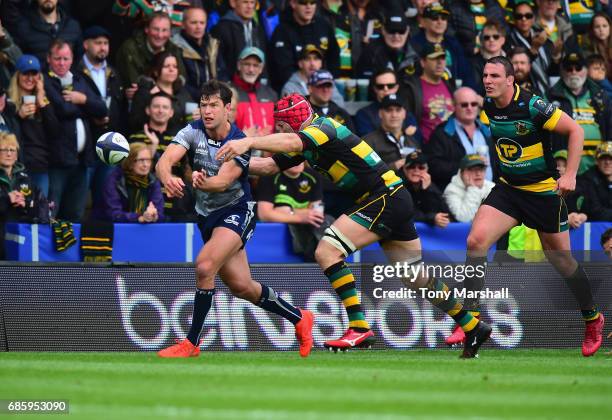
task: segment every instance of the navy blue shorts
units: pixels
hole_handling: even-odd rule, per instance
[[[243,243],[242,250],[254,232],[256,223],[254,210],[255,202],[243,202],[229,207],[223,208],[213,212],[206,217],[198,216],[198,227],[201,233],[203,241],[207,242],[212,235],[214,229],[218,227],[225,227],[237,233],[240,237]]]

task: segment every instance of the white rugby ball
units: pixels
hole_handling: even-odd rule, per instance
[[[123,161],[129,155],[130,147],[128,142],[122,134],[117,132],[107,132],[99,137],[96,143],[96,152],[101,161],[102,161],[108,165],[113,166],[117,165]]]

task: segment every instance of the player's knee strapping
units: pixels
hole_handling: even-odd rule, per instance
[[[357,293],[355,280],[351,271],[343,260],[327,268],[324,273],[328,278],[332,286],[340,298],[347,312],[349,320],[349,328],[353,328],[360,331],[369,329],[369,325],[362,310],[359,297]]]
[[[346,257],[356,251],[356,247],[351,240],[346,237],[340,230],[333,226],[331,226],[325,230],[322,239],[336,248],[342,252],[345,257]]]

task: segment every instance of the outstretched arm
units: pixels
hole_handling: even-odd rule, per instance
[[[248,137],[234,141],[229,141],[218,150],[217,156],[221,157],[226,162],[252,149],[262,150],[274,153],[282,153],[299,152],[303,150],[303,146],[302,141],[298,135],[294,133],[277,133],[266,136]]]
[[[226,190],[235,180],[239,178],[243,171],[243,169],[234,161],[223,163],[216,176],[207,176],[206,171],[195,171],[192,173],[193,187],[208,192],[221,192]]]
[[[272,157],[263,158],[259,157],[252,157],[249,162],[249,174],[253,175],[264,176],[274,175],[280,171],[280,169]]]

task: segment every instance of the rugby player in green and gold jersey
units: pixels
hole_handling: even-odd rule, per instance
[[[594,303],[588,279],[584,270],[571,255],[567,209],[563,197],[575,189],[577,172],[584,140],[584,131],[572,118],[540,97],[522,89],[515,84],[513,66],[507,58],[500,56],[491,58],[486,62],[483,73],[483,82],[486,93],[481,120],[490,127],[499,161],[500,180],[480,207],[475,217],[467,240],[468,264],[480,265],[484,263],[489,248],[503,235],[513,227],[522,223],[538,232],[544,252],[557,271],[565,278],[580,307],[586,326],[582,350],[584,356],[592,356],[601,345],[604,317],[597,309]],[[554,132],[568,136],[568,149],[567,168],[565,174],[559,177],[555,165],[547,132]],[[471,277],[466,282],[466,288],[482,290],[484,278]],[[478,314],[478,300],[465,301],[465,307],[474,315]]]
[[[268,136],[247,138],[239,142],[228,142],[217,153],[228,161],[252,148],[276,153],[273,157],[251,159],[250,172],[258,174],[272,174],[296,165],[306,160],[316,170],[329,177],[336,185],[354,196],[355,205],[338,218],[326,231],[315,252],[315,258],[344,304],[349,320],[349,328],[340,339],[326,342],[324,347],[343,350],[358,346],[367,346],[375,339],[362,310],[353,275],[344,260],[349,254],[370,244],[378,241],[391,262],[415,264],[421,260],[421,245],[413,221],[413,203],[400,178],[380,158],[369,145],[341,124],[332,119],[315,115],[307,101],[296,93],[280,100],[276,105],[274,115],[276,133]],[[468,314],[450,293],[445,297],[431,297],[430,302],[453,318],[462,328],[467,338],[462,358],[474,358],[479,348],[490,336],[491,327]],[[422,270],[419,275],[404,282],[409,286],[440,292],[449,288],[437,278],[429,278]]]

